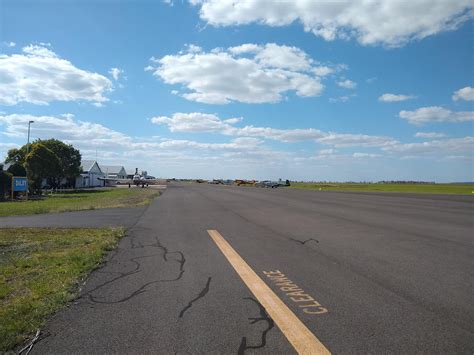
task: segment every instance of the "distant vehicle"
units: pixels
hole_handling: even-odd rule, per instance
[[[135,173],[131,179],[129,178],[125,179],[119,178],[107,178],[99,177],[98,179],[109,183],[109,182],[113,184],[114,183],[117,185],[129,185],[129,187],[132,185],[144,187],[148,187],[150,183],[151,183],[157,180],[148,178],[146,171],[142,172],[142,174],[138,174],[138,168],[136,168]]]
[[[207,182],[210,184],[224,184],[223,180],[218,180],[214,179],[214,180]]]
[[[273,188],[277,188],[283,186],[289,186],[291,185],[288,179],[284,183],[281,179],[278,181],[271,181],[267,180],[256,183],[255,186],[260,187]]]

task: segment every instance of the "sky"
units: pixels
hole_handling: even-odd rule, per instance
[[[474,181],[474,104],[473,29],[474,3],[468,0],[321,1],[217,0],[164,1],[154,0],[56,0],[0,0],[0,162],[9,149],[26,144],[28,121],[32,120],[31,139],[58,138],[81,150],[83,159],[94,159],[105,165],[123,165],[129,170],[147,170],[149,175],[166,178],[206,178],[286,179],[312,181],[358,181],[409,180],[447,182]]]

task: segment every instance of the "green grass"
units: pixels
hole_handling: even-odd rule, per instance
[[[114,247],[119,239],[124,233],[123,229],[49,229],[18,228],[14,229],[0,229],[0,352],[4,352],[12,349],[26,340],[39,328],[44,324],[46,317],[56,311],[73,298],[78,285],[90,271],[99,265],[106,252]]]
[[[411,193],[447,194],[458,194],[473,195],[474,185],[466,184],[400,184],[378,183],[369,184],[359,183],[305,183],[298,182],[290,184],[292,188],[313,189],[313,190],[332,191],[363,192],[388,192]]]
[[[115,188],[109,189],[89,191],[79,191],[49,195],[39,200],[35,200],[12,202],[0,202],[0,216],[26,215],[46,213],[85,210],[107,208],[129,207],[149,204],[159,193],[157,190],[148,188]]]

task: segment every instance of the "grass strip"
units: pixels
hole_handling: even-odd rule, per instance
[[[410,193],[443,194],[457,194],[472,195],[474,192],[474,184],[389,184],[375,183],[371,184],[357,183],[308,183],[296,182],[291,185],[292,188],[308,189],[326,191],[367,192],[387,192]]]
[[[36,228],[13,228],[9,229],[0,229],[0,352],[5,352],[11,350],[33,335],[44,323],[47,317],[59,309],[74,297],[79,285],[90,271],[98,266],[108,251],[114,248],[119,238],[124,235],[124,229],[58,229]]]
[[[149,204],[152,200],[161,193],[155,189],[147,188],[114,188],[110,189],[87,191],[77,191],[66,193],[60,193],[48,195],[38,200],[21,201],[13,202],[0,202],[0,217],[6,216],[38,214],[96,209],[109,208],[131,207]]]

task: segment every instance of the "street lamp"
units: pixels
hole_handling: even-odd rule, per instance
[[[26,162],[26,157],[27,157],[29,153],[30,135],[30,127],[32,123],[34,123],[33,119],[28,122],[28,130],[27,147],[26,151],[27,150],[25,158],[25,164]],[[27,165],[26,163],[25,167],[27,182],[26,199],[27,201],[28,199],[29,188],[28,175],[28,170]]]

